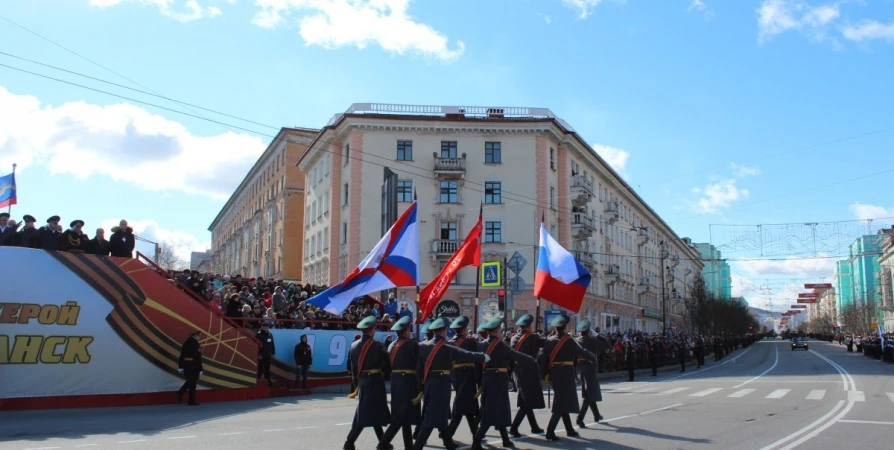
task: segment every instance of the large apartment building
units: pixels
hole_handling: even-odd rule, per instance
[[[479,208],[483,203],[483,261],[502,261],[518,253],[527,263],[522,267],[510,267],[508,284],[515,293],[509,305],[514,317],[537,311],[533,285],[539,226],[543,217],[550,232],[563,246],[572,251],[593,276],[581,315],[602,328],[661,331],[662,278],[667,288],[667,325],[683,326],[684,299],[695,274],[703,269],[696,249],[678,236],[567,123],[545,108],[497,108],[371,104],[354,104],[346,112],[334,115],[296,164],[307,176],[303,256],[305,280],[315,284],[335,284],[355,268],[381,238],[383,166],[398,173],[397,195],[401,214],[418,194],[421,259],[420,275],[423,286],[437,274],[477,220]],[[477,274],[473,267],[461,270],[443,301],[455,301],[464,315],[473,316]],[[497,314],[497,288],[481,288],[479,321]],[[398,299],[413,301],[416,295],[415,288],[398,289]],[[553,305],[542,303],[539,324]]]
[[[249,277],[275,278],[296,281],[303,280],[303,237],[305,176],[294,164],[319,132],[315,129],[282,128],[248,172],[236,190],[209,226],[209,230],[212,234],[212,255],[208,266],[212,272]]]

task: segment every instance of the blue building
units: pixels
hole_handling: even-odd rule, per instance
[[[732,297],[731,292],[731,271],[728,262],[722,258],[721,252],[713,245],[706,243],[694,243],[695,246],[704,264],[701,275],[705,282],[707,291],[712,293],[715,297],[728,300]]]

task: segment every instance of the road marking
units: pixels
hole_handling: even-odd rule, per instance
[[[848,402],[838,415],[834,417],[824,424],[815,429],[806,435],[779,450],[791,450],[818,435],[836,423],[850,411],[854,405],[854,402]]]
[[[711,388],[689,395],[692,397],[704,397],[720,391],[724,389],[722,388]]]
[[[841,423],[862,424],[885,425],[894,425],[894,422],[873,421],[857,420],[848,420],[842,419],[837,422]]]
[[[894,402],[894,393],[887,393],[887,395],[892,402]]]
[[[679,387],[681,388],[676,388],[661,392],[656,394],[657,395],[669,395],[680,392],[690,389],[689,387]]]
[[[792,390],[788,389],[777,389],[769,394],[764,398],[769,399],[779,399],[783,397]]]
[[[745,396],[755,391],[757,389],[742,389],[727,396],[730,398],[740,398]]]
[[[97,446],[99,445],[94,443],[91,443],[87,444],[82,444],[76,445],[73,447],[86,447]]]
[[[147,440],[143,439],[141,439],[137,440],[119,441],[116,443],[120,444],[135,443],[144,442]]]
[[[779,353],[778,346],[775,346],[775,358],[774,362],[771,367],[759,375],[745,382],[740,384],[733,387],[735,389],[739,388],[752,382],[757,380],[771,371],[778,365],[779,357]]]
[[[848,385],[849,379],[850,377],[850,382],[853,387],[853,390],[856,390],[854,381],[849,375],[845,375],[846,373],[841,366],[815,351],[810,350],[810,354],[811,353],[817,356],[825,361],[838,371],[842,379],[843,386],[843,390],[848,391]]]
[[[283,431],[283,429],[266,429],[268,430],[263,430],[263,432],[276,432]]]
[[[218,436],[223,436],[238,435],[244,433],[240,431],[239,432],[235,432],[219,433]]]
[[[341,423],[333,424],[336,426],[340,426],[351,425],[352,423],[353,422],[350,422],[346,423]]]
[[[62,447],[39,447],[37,448],[29,448],[24,450],[46,450],[59,449]]]
[[[719,364],[713,365],[707,368],[685,373],[672,378],[666,380],[662,380],[662,382],[666,382],[675,380],[680,378],[699,373],[719,367],[723,366],[729,363],[734,362],[739,358],[743,356],[755,347],[750,345],[745,351],[735,357],[724,362]]]
[[[829,418],[841,409],[845,402],[841,399],[833,409],[812,423],[793,433],[785,437],[778,440],[777,441],[762,448],[759,450],[771,450],[785,443],[810,430]]]
[[[195,436],[179,436],[177,437],[173,437],[167,438],[170,440],[189,439],[197,437]]]
[[[806,400],[822,400],[826,394],[826,390],[811,390],[809,394],[807,395]]]
[[[300,427],[294,428],[297,430],[312,429],[317,427],[315,426],[306,426],[304,427]]]
[[[851,402],[865,402],[865,396],[863,392],[861,391],[848,391],[848,401]]]

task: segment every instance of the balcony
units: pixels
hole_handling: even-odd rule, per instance
[[[605,212],[608,223],[611,224],[619,220],[620,219],[619,210],[619,205],[617,201],[611,201],[606,203]]]
[[[461,157],[440,157],[437,153],[433,153],[434,159],[434,167],[433,169],[436,175],[442,178],[463,178],[466,172],[466,156],[465,152]]]
[[[640,277],[638,281],[637,288],[638,293],[643,294],[650,291],[651,283],[649,277]]]
[[[595,267],[596,263],[589,251],[578,250],[574,250],[572,253],[573,255],[584,267],[592,270]]]
[[[571,182],[571,197],[573,206],[581,207],[590,202],[594,194],[594,182],[581,175],[573,175]]]
[[[459,240],[437,239],[432,240],[431,251],[432,254],[441,255],[451,255],[455,253],[462,244],[463,241]]]
[[[638,230],[637,239],[637,245],[642,246],[648,243],[649,241],[648,229],[644,227],[643,227]]]
[[[620,266],[616,264],[612,264],[607,266],[605,273],[605,279],[607,284],[612,284],[618,281],[620,276]]]
[[[585,213],[571,213],[571,232],[575,239],[583,240],[592,236],[595,230],[592,218]]]

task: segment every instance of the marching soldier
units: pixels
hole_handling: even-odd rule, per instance
[[[602,397],[601,390],[598,378],[598,364],[585,358],[580,358],[577,360],[579,369],[582,388],[582,405],[576,421],[577,425],[581,428],[586,428],[584,420],[588,407],[592,412],[597,423],[603,419],[600,413],[597,403],[602,401]],[[591,335],[590,328],[590,322],[584,318],[576,328],[580,335],[575,339],[579,346],[595,355],[604,350],[601,340]]]
[[[188,406],[196,406],[200,405],[196,401],[196,390],[198,379],[203,373],[203,362],[199,340],[201,333],[200,331],[194,331],[189,337],[183,345],[181,351],[178,364],[178,371],[185,376],[185,381],[177,395],[177,402],[181,404],[183,394],[188,391]]]
[[[547,372],[546,376],[555,394],[555,398],[552,405],[552,414],[546,431],[545,438],[551,441],[558,441],[555,431],[560,419],[564,422],[568,437],[574,437],[580,435],[574,430],[570,414],[577,414],[580,410],[576,393],[576,378],[574,364],[577,359],[585,359],[592,362],[596,361],[596,356],[581,347],[564,331],[570,319],[567,315],[562,314],[553,319],[550,325],[555,328],[555,333],[547,338],[544,348],[543,354],[545,361],[544,367]]]
[[[467,421],[472,435],[474,436],[478,429],[479,412],[479,406],[475,396],[478,386],[479,373],[478,366],[472,363],[457,363],[452,366],[451,379],[455,393],[451,419],[448,428],[449,435],[453,435],[464,417]],[[478,340],[468,336],[469,317],[461,316],[451,323],[450,328],[455,330],[456,334],[448,343],[456,347],[472,352],[478,351]]]
[[[484,364],[480,392],[482,406],[481,421],[477,431],[474,435],[471,450],[482,450],[481,443],[490,427],[496,427],[502,437],[502,445],[505,449],[514,447],[506,427],[511,424],[511,408],[509,398],[509,362],[524,364],[528,367],[535,366],[535,361],[530,356],[512,349],[503,340],[502,319],[496,318],[486,323],[483,328],[489,332],[489,341],[478,344],[480,349],[489,357],[489,361]]]
[[[429,324],[429,331],[434,333],[434,338],[421,343],[419,347],[419,353],[417,361],[417,377],[421,374],[422,394],[425,404],[421,427],[413,448],[415,450],[423,450],[434,428],[441,430],[444,447],[449,450],[456,450],[456,446],[447,428],[450,411],[451,381],[449,377],[453,364],[462,363],[476,363],[481,364],[490,360],[486,354],[474,353],[452,346],[447,346],[445,337],[447,324],[445,319],[439,317]]]
[[[519,318],[516,324],[518,331],[510,342],[512,348],[531,357],[534,363],[527,366],[523,363],[515,366],[513,371],[519,393],[517,397],[517,412],[509,431],[512,436],[517,437],[522,436],[518,429],[525,417],[527,417],[532,433],[541,433],[545,431],[539,427],[534,413],[534,409],[542,409],[546,407],[540,377],[540,371],[536,362],[540,352],[544,345],[545,339],[531,330],[531,326],[534,320],[533,316],[528,313]]]
[[[349,362],[356,380],[357,389],[348,397],[353,398],[360,396],[353,420],[351,429],[343,446],[343,450],[355,450],[355,442],[365,427],[373,427],[378,438],[382,438],[384,434],[382,430],[383,426],[389,425],[390,420],[385,383],[385,376],[390,372],[390,367],[388,355],[383,345],[375,340],[375,327],[376,319],[373,315],[364,319],[356,326],[362,333],[362,337],[352,343],[349,355]]]
[[[405,450],[411,449],[413,445],[412,425],[419,426],[421,414],[419,403],[413,403],[419,392],[419,386],[416,367],[420,342],[414,339],[409,339],[411,320],[406,316],[401,318],[390,329],[397,332],[398,339],[391,344],[388,351],[391,369],[391,422],[381,438],[376,450],[385,450],[392,448],[390,443],[400,429],[402,433]]]
[[[649,358],[650,365],[652,372],[652,377],[657,376],[659,358],[660,346],[655,337],[653,336],[650,340],[648,344]]]
[[[420,331],[423,341],[427,341],[434,338],[434,333],[429,330],[429,326],[432,322],[427,320],[421,327]],[[420,425],[417,425],[414,431],[413,436],[414,440],[417,439],[422,428]],[[427,404],[423,402],[421,414],[424,418],[426,412]],[[417,378],[421,381],[422,374],[417,372]]]

